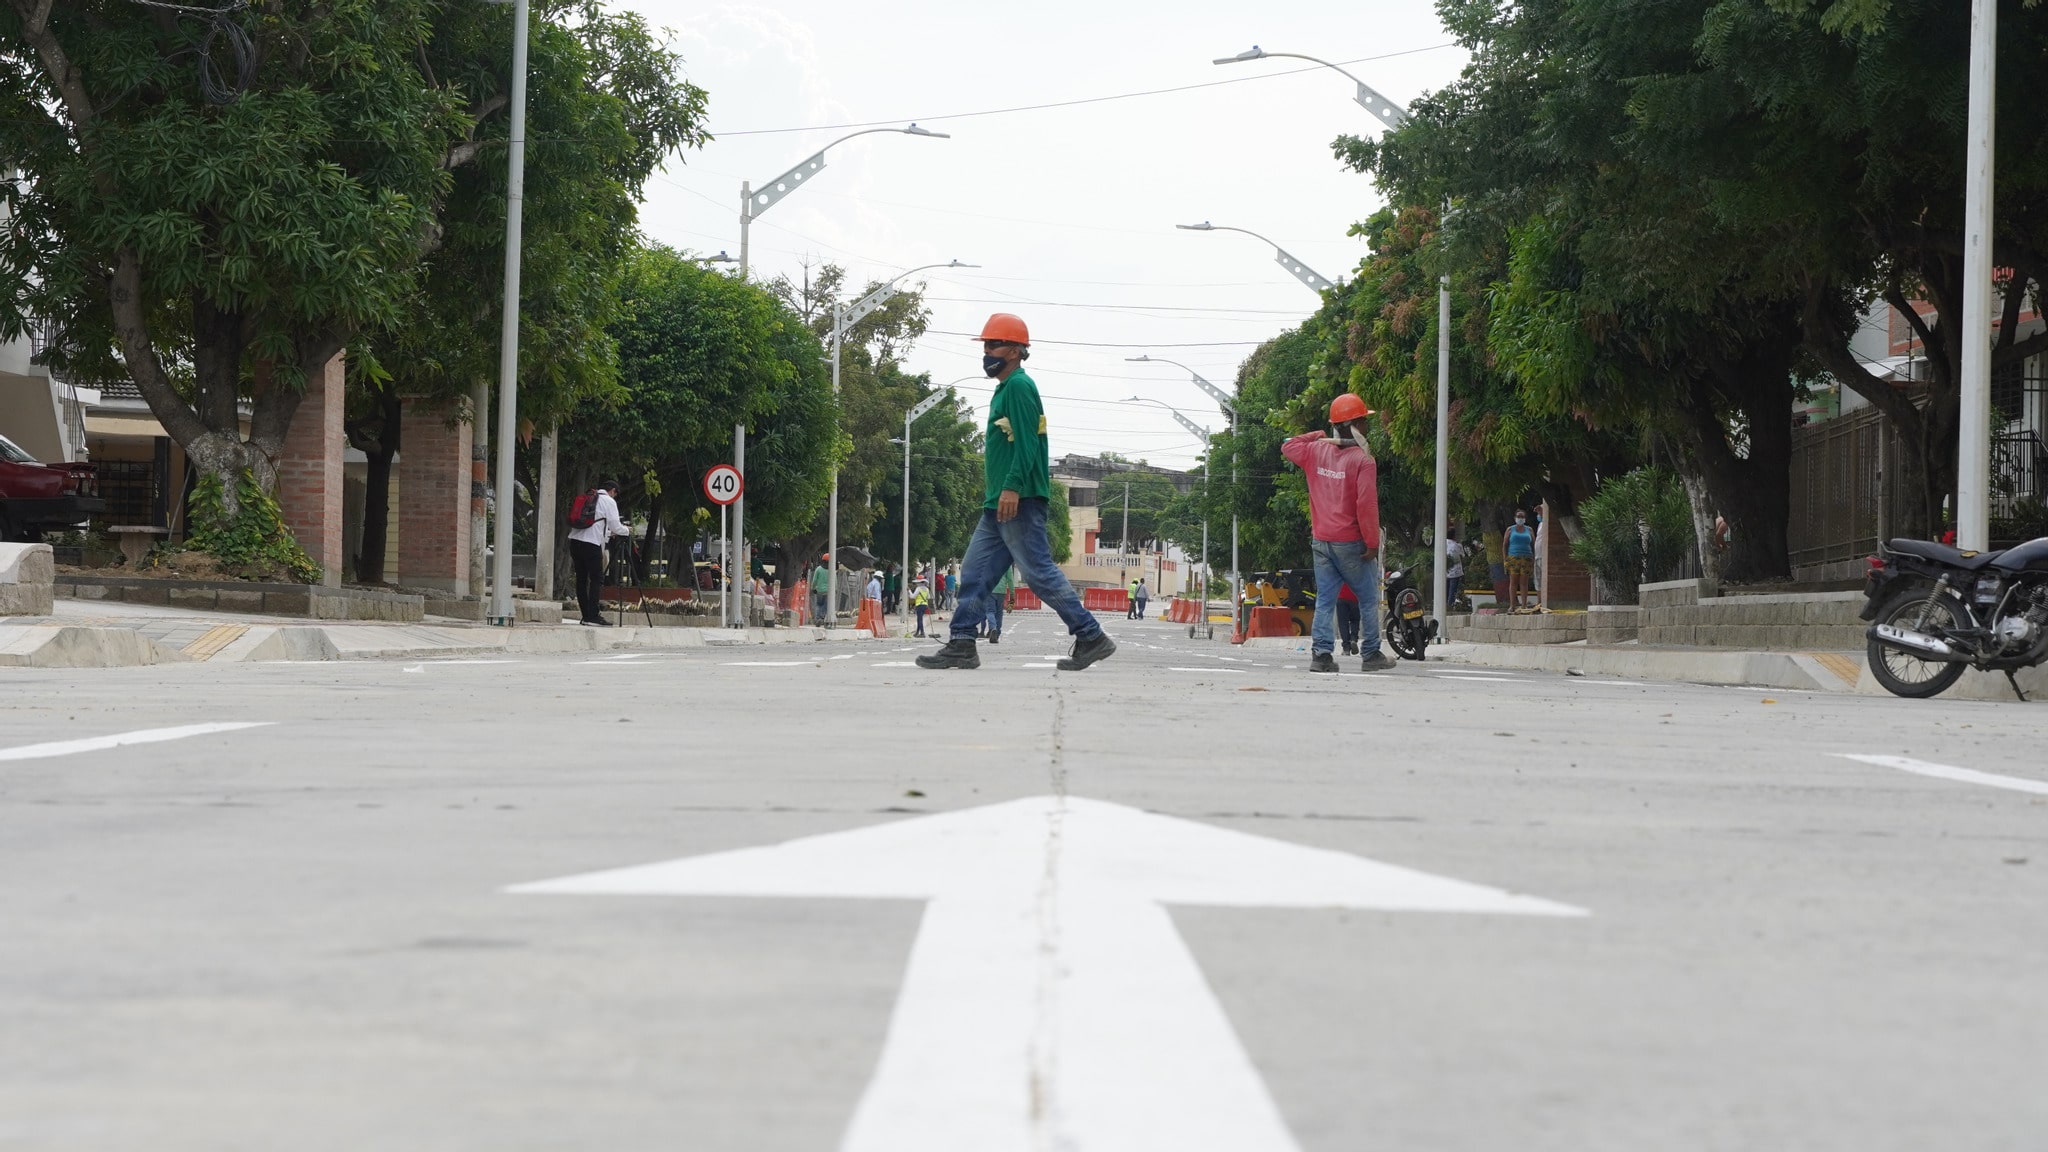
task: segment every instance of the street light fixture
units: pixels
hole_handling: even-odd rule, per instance
[[[718,254],[711,256],[702,256],[692,257],[693,262],[704,265],[726,263],[738,263],[737,258],[731,256],[722,249]]]
[[[1236,488],[1239,472],[1238,460],[1239,446],[1236,439],[1237,417],[1236,408],[1229,395],[1187,366],[1175,361],[1140,354],[1125,360],[1132,362],[1168,364],[1187,372],[1195,384],[1209,395],[1229,419],[1233,439],[1232,452],[1233,474],[1233,504],[1236,497]],[[1234,621],[1237,616],[1241,594],[1241,575],[1239,567],[1239,517],[1233,509],[1232,523],[1231,574],[1232,597],[1230,611]],[[1207,557],[1205,541],[1204,560],[1206,571]],[[1205,463],[1205,485],[1207,477],[1207,467]],[[1205,434],[1204,443],[1209,442]]]
[[[1445,598],[1446,539],[1448,530],[1448,444],[1451,300],[1447,273],[1439,278],[1439,301],[1437,426],[1433,559],[1433,610],[1436,621],[1442,621],[1448,608]],[[1256,46],[1235,56],[1214,59],[1213,63],[1221,65],[1271,58],[1301,59],[1334,70],[1352,80],[1356,87],[1355,100],[1390,129],[1399,129],[1411,118],[1405,107],[1384,97],[1342,67],[1320,58],[1296,53],[1268,52]],[[1995,6],[1995,0],[1976,0],[1976,11],[1980,17],[1986,8]],[[1447,203],[1440,219],[1447,225],[1451,212]],[[1975,331],[1988,330],[1988,321]],[[1965,327],[1969,325],[1966,306]],[[1963,423],[1968,428],[1967,411]]]
[[[918,272],[936,268],[979,268],[980,265],[963,263],[956,259],[942,264],[930,264],[910,269],[898,275],[848,307],[834,309],[831,356],[833,394],[837,399],[840,389],[840,367],[844,335],[847,328],[882,307],[896,294],[895,286],[905,278]],[[822,625],[829,628],[836,624],[837,607],[839,468],[835,462],[832,472],[832,484],[828,518],[828,553],[831,559],[828,569],[828,618]],[[906,443],[906,500],[907,488],[908,447]]]
[[[1196,231],[1234,231],[1253,236],[1272,246],[1276,254],[1276,261],[1305,285],[1319,294],[1334,288],[1334,283],[1317,273],[1269,238],[1247,229],[1228,226],[1219,226],[1206,221],[1198,224],[1176,224],[1176,229]]]

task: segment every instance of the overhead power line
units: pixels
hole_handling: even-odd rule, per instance
[[[1051,339],[1035,339],[1032,343],[1085,347],[1118,348],[1167,348],[1192,347],[1258,346],[1269,341],[1257,340],[1192,342],[1167,343],[1157,342],[1116,343],[1055,340]],[[972,339],[978,338],[979,333],[930,329],[931,334],[962,337]]]
[[[1264,80],[1320,70],[1320,65],[1178,86],[1036,104],[939,115],[910,116],[868,121],[780,128],[713,132],[713,138],[796,133],[810,131],[855,129],[904,123],[923,123],[1054,109],[1147,97]],[[1457,47],[1455,41],[1441,44],[1339,61],[1339,66],[1363,63]]]

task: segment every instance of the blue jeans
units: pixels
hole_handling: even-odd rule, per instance
[[[1380,610],[1383,600],[1379,565],[1375,556],[1367,552],[1361,542],[1329,542],[1317,540],[1312,543],[1317,589],[1316,605],[1312,631],[1312,651],[1316,654],[1332,654],[1336,644],[1335,621],[1340,584],[1348,584],[1359,601],[1360,652],[1368,656],[1381,650]]]
[[[993,592],[984,601],[986,619],[989,632],[994,633],[999,633],[1002,627],[1004,594],[1000,592]]]
[[[972,639],[987,612],[992,589],[1013,564],[1027,587],[1061,618],[1071,635],[1086,640],[1099,636],[1102,629],[1053,560],[1047,534],[1047,500],[1036,498],[1020,499],[1016,517],[1005,523],[998,523],[995,509],[984,509],[962,560],[958,597],[959,607],[949,622],[952,639]]]

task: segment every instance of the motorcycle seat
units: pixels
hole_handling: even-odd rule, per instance
[[[1967,571],[1977,571],[1987,566],[2002,553],[1997,550],[1966,554],[1952,547],[1937,542],[1899,538],[1888,541],[1884,546],[1886,551],[1915,557]]]

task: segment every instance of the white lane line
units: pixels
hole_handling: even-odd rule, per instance
[[[2039,795],[2048,795],[2048,782],[1984,772],[1966,768],[1945,765],[1899,756],[1837,753],[1840,757],[1877,766],[1888,767],[1914,774],[1936,778],[1983,785]]]
[[[1242,673],[1245,669],[1218,667],[1169,667],[1168,670],[1180,672],[1199,673],[1218,673],[1237,674]]]
[[[578,662],[580,663],[602,663],[637,660],[645,658],[649,653],[627,653]]]
[[[854,658],[853,654],[838,654],[830,657],[829,659],[834,661],[841,660],[848,660]]]
[[[451,665],[490,665],[513,664],[521,661],[509,659],[439,659],[425,662],[436,666]]]
[[[1462,674],[1436,673],[1434,678],[1457,681],[1484,682],[1522,682],[1518,678],[1497,676]]]
[[[736,667],[799,667],[812,665],[817,662],[810,660],[798,660],[796,661],[758,661],[724,662],[719,666]]]
[[[1034,662],[1021,664],[1019,667],[1024,668],[1057,668],[1056,662]]]
[[[869,666],[876,668],[897,668],[916,667],[915,661],[893,661],[887,662],[874,663]]]
[[[31,760],[108,749],[125,745],[161,742],[215,733],[269,726],[275,722],[214,722],[174,727],[148,729],[91,738],[35,744],[0,750],[0,761]]]

